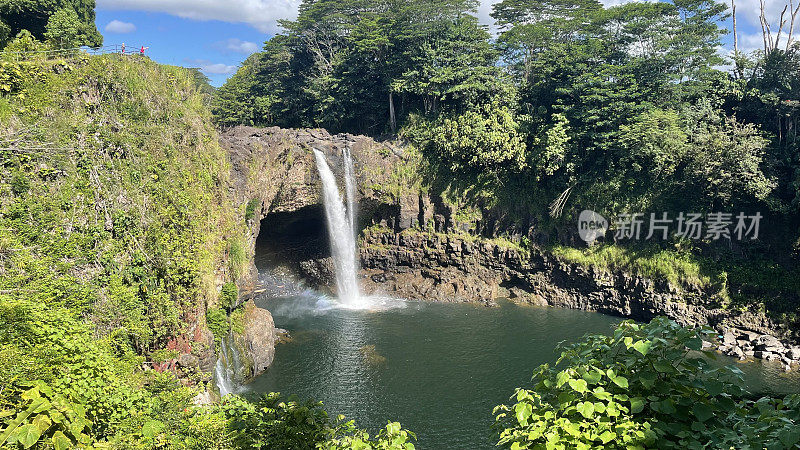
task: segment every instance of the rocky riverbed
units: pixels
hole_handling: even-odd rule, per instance
[[[751,331],[736,329],[729,329],[724,332],[718,343],[718,350],[724,354],[744,360],[749,357],[780,362],[787,371],[792,370],[792,366],[800,363],[800,346],[788,344],[770,335],[761,334]]]

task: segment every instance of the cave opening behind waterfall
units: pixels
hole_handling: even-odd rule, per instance
[[[329,257],[330,253],[329,239],[322,205],[310,205],[291,212],[274,212],[267,215],[260,223],[260,231],[256,242],[255,257],[255,263],[260,273],[278,267],[286,267],[296,272],[300,262],[312,259],[319,259]]]

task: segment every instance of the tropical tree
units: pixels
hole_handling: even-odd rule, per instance
[[[42,41],[48,40],[60,47],[87,45],[94,48],[102,45],[103,39],[95,25],[95,0],[0,0],[0,23],[4,24],[0,29],[7,28],[6,36],[15,36],[23,30],[27,30],[37,39]],[[0,47],[3,43],[2,32],[0,33]]]

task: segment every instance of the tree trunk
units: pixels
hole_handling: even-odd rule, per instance
[[[390,90],[389,95],[389,104],[390,122],[390,126],[392,133],[396,133],[396,120],[394,103],[393,98],[393,94]]]
[[[733,31],[734,43],[734,53],[738,58],[738,35],[737,26],[736,9],[735,0],[731,0],[732,16]]]

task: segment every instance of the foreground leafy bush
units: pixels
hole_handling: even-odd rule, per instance
[[[414,445],[409,441],[415,438],[414,434],[402,429],[399,423],[391,422],[375,436],[371,437],[366,431],[357,429],[353,420],[347,421],[341,415],[332,420],[324,409],[322,403],[310,400],[302,402],[292,397],[285,399],[278,393],[268,393],[254,404],[234,395],[227,397],[222,408],[229,421],[232,441],[235,447],[251,449],[274,448],[300,450],[308,449],[343,450],[347,449],[360,450],[414,450]]]
[[[794,395],[782,399],[764,398],[753,401],[741,387],[742,372],[733,367],[714,368],[707,359],[711,353],[701,351],[702,340],[713,332],[707,329],[695,330],[685,329],[668,319],[658,318],[646,326],[625,320],[611,336],[593,335],[578,343],[566,346],[555,366],[541,365],[533,376],[533,389],[517,389],[514,405],[495,408],[498,445],[511,449],[534,448],[721,448],[795,448],[800,440],[800,396]]]
[[[91,424],[86,417],[86,410],[82,405],[73,403],[56,393],[46,383],[38,381],[20,396],[24,402],[23,407],[15,414],[8,410],[1,415],[14,417],[0,434],[0,444],[18,445],[28,448],[42,440],[51,444],[56,449],[67,449],[79,444],[91,444],[91,439],[84,431],[89,428]]]

